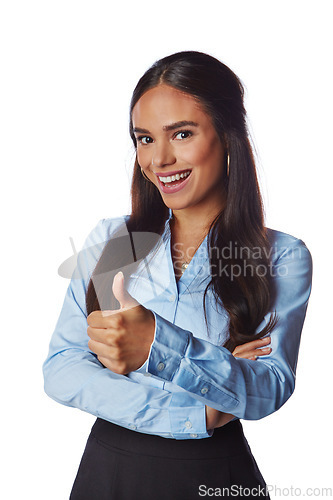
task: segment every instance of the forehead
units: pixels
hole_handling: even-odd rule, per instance
[[[138,101],[133,108],[132,117],[133,125],[138,127],[145,124],[147,121],[164,124],[170,122],[174,122],[182,120],[203,121],[210,121],[210,118],[203,108],[199,101],[192,96],[172,87],[162,84],[147,91]]]

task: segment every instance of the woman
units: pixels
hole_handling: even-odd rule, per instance
[[[229,496],[247,488],[245,496],[269,498],[264,481],[244,436],[239,419],[260,419],[281,407],[293,392],[300,336],[311,288],[312,261],[309,251],[301,239],[264,227],[263,210],[246,123],[242,85],[234,73],[215,58],[199,52],[181,52],[157,61],[141,78],[133,94],[130,110],[130,132],[136,151],[132,188],[132,212],[129,217],[102,220],[89,236],[81,253],[51,342],[49,355],[44,365],[45,390],[56,401],[88,411],[98,417],[90,435],[71,494],[71,499],[190,499],[208,495]]]

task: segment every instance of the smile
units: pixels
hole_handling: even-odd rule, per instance
[[[178,191],[184,187],[188,182],[192,170],[187,170],[180,173],[169,173],[173,175],[163,176],[157,174],[158,182],[162,192],[167,193],[173,193]]]
[[[167,184],[173,182],[182,178],[185,178],[189,176],[190,175],[190,171],[187,171],[187,172],[170,176],[166,177],[163,177],[159,176],[159,179],[165,184]]]

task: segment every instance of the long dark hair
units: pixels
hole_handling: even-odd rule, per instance
[[[271,314],[268,323],[258,334],[254,332],[270,310],[274,294],[273,285],[269,271],[270,267],[270,246],[264,222],[263,205],[256,173],[255,163],[248,132],[244,104],[244,88],[238,77],[225,65],[210,55],[194,51],[185,51],[170,55],[154,63],[140,79],[133,93],[130,108],[130,135],[136,148],[136,141],[132,124],[132,112],[135,105],[144,93],[162,83],[189,94],[198,100],[202,107],[210,116],[229,158],[229,176],[225,168],[224,184],[227,195],[225,207],[212,223],[207,237],[211,274],[211,280],[205,291],[203,299],[204,313],[206,318],[206,309],[205,305],[207,290],[211,287],[216,301],[223,305],[229,316],[229,338],[224,345],[231,351],[238,345],[262,337],[271,331],[277,322],[276,314]],[[142,176],[140,166],[136,158],[131,187],[132,211],[127,221],[128,232],[146,231],[162,234],[169,213],[156,186]],[[87,313],[100,308],[91,279],[86,294]],[[101,273],[107,264],[107,260],[112,258],[107,244],[94,273]],[[213,272],[222,268],[223,272]]]

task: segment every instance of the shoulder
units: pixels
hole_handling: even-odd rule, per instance
[[[313,266],[311,253],[303,240],[289,234],[269,228],[267,228],[267,235],[271,245],[270,250],[271,254],[269,272],[273,280],[277,309],[288,311],[295,309],[299,310],[301,315],[309,299],[312,287],[312,280]]]
[[[92,247],[90,246],[96,245],[105,244],[109,241],[111,237],[116,235],[123,236],[128,234],[126,222],[128,215],[121,216],[112,218],[104,218],[99,220],[95,227],[91,230],[86,239],[84,243],[83,248]]]
[[[81,250],[77,255],[76,264],[77,264],[72,278],[82,278],[87,279],[96,265],[107,243],[114,237],[126,236],[128,233],[126,224],[127,216],[119,216],[121,217],[109,218],[104,218],[98,221],[98,222],[88,235],[85,240]]]
[[[281,277],[286,276],[300,279],[303,278],[310,284],[312,277],[312,257],[310,251],[303,240],[289,234],[269,228],[266,228],[267,232],[267,236],[270,243],[269,256],[268,256],[272,265],[275,270],[275,276]]]
[[[306,259],[311,260],[311,254],[309,249],[303,240],[287,233],[270,228],[266,228],[268,238],[270,245],[270,257],[273,263],[277,263],[281,259],[287,256],[291,256],[293,254],[297,255],[298,257],[302,256]]]

